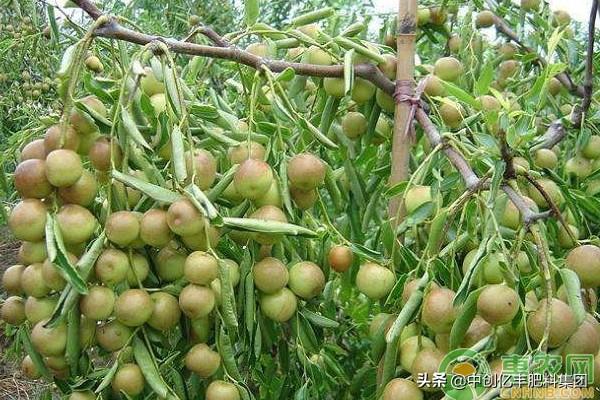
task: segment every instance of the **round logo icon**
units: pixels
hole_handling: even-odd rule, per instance
[[[473,400],[479,397],[486,389],[484,382],[485,377],[491,375],[491,369],[485,357],[473,350],[460,348],[452,351],[447,354],[441,362],[439,371],[446,374],[446,381],[443,390],[447,397],[454,400]]]

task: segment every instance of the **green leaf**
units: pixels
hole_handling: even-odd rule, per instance
[[[276,81],[283,82],[287,82],[292,81],[295,77],[296,76],[295,72],[293,68],[287,67],[286,69],[277,75]]]
[[[381,64],[386,62],[385,58],[381,55],[371,50],[364,45],[363,45],[361,41],[357,39],[352,39],[340,36],[338,36],[333,40],[338,44],[343,47],[347,49],[354,49],[358,53],[374,61]]]
[[[331,149],[337,149],[339,146],[332,141],[326,136],[316,127],[314,125],[304,118],[299,118],[298,122],[301,126],[311,132],[317,141],[318,141],[322,144]]]
[[[234,348],[232,345],[231,340],[229,336],[226,332],[223,325],[219,331],[218,349],[223,361],[223,365],[227,373],[234,379],[238,381],[242,381],[242,377],[240,373],[235,359]]]
[[[95,392],[96,394],[100,393],[111,384],[114,377],[118,369],[119,365],[119,361],[117,360],[112,364],[111,368],[106,371],[106,373],[103,378],[99,385],[96,389]]]
[[[327,7],[319,9],[298,16],[292,19],[291,24],[292,26],[297,27],[310,24],[332,16],[336,11],[331,7]]]
[[[23,344],[25,351],[29,356],[34,364],[37,370],[43,376],[48,379],[51,379],[51,374],[43,361],[42,357],[35,349],[31,341],[29,332],[26,328],[20,331]]]
[[[475,84],[476,94],[479,95],[484,95],[488,93],[491,82],[492,83],[495,74],[494,65],[490,60],[483,67],[479,76]]]
[[[132,344],[134,357],[143,374],[146,381],[155,393],[161,398],[166,398],[170,393],[170,389],[164,381],[158,370],[156,361],[151,353],[150,353],[145,344],[137,335],[133,340]]]
[[[229,328],[237,329],[238,323],[236,313],[235,299],[228,262],[222,260],[218,260],[218,273],[221,289],[221,298],[220,307],[225,325]]]
[[[259,0],[244,0],[245,20],[247,26],[252,26],[257,22],[259,13]]]
[[[75,62],[75,57],[77,50],[81,43],[78,42],[68,47],[64,52],[59,68],[55,74],[60,78],[66,78],[73,62]]]
[[[169,204],[178,200],[182,197],[174,192],[156,185],[150,183],[133,176],[125,174],[113,169],[112,174],[113,178],[132,188],[136,189],[157,201]]]
[[[445,88],[448,94],[455,97],[460,101],[469,105],[475,108],[479,108],[477,102],[475,98],[467,92],[452,83],[445,81],[441,80],[441,81]]]
[[[218,226],[222,226],[222,218],[218,211],[201,189],[200,189],[194,184],[193,184],[183,189],[187,196],[197,208],[200,211],[210,220],[213,225]]]
[[[224,226],[234,229],[239,230],[255,232],[280,234],[304,236],[307,237],[318,237],[317,233],[309,229],[299,226],[293,224],[267,220],[247,218],[224,217],[223,222]]]
[[[183,137],[180,127],[177,124],[173,129],[171,134],[172,154],[171,158],[173,165],[175,176],[177,180],[181,183],[185,182],[187,178],[187,171],[185,159]]]
[[[578,324],[580,324],[586,319],[586,313],[581,294],[581,289],[579,277],[577,275],[573,270],[566,268],[561,268],[559,272],[567,293],[568,303],[573,310]]]
[[[177,116],[181,116],[183,112],[182,107],[182,101],[177,83],[178,78],[172,68],[165,66],[163,70],[164,81],[169,101],[173,108]]]
[[[477,300],[483,288],[479,288],[469,294],[465,302],[462,306],[459,314],[452,327],[450,334],[450,350],[455,349],[459,347],[477,312]]]
[[[136,143],[141,146],[151,151],[151,146],[147,143],[145,139],[137,127],[130,110],[122,107],[121,112],[121,117],[123,124],[123,128],[125,129],[125,133]]]
[[[111,121],[106,118],[106,117],[99,113],[93,108],[89,106],[85,103],[78,100],[73,103],[77,108],[83,111],[93,118],[94,123],[98,122],[105,126],[105,127],[110,128],[112,125]]]
[[[409,182],[407,181],[402,181],[389,188],[382,194],[387,198],[389,198],[397,196],[404,193],[405,192]]]
[[[80,294],[69,285],[67,285],[60,295],[59,300],[46,326],[54,327],[67,316],[68,312],[73,309],[79,300]],[[105,235],[103,231],[94,241],[77,263],[77,269],[86,281],[97,259],[104,248]]]
[[[46,239],[55,242],[55,250],[52,250],[54,257],[49,259],[61,272],[66,281],[80,294],[88,294],[87,284],[86,283],[72,264],[69,257],[62,238],[62,234],[57,221],[49,214],[47,216],[47,224],[52,224],[52,237]]]
[[[353,61],[355,50],[351,50],[346,52],[344,56],[344,72],[345,94],[348,95],[351,93],[354,83],[354,65]]]
[[[488,237],[482,240],[478,249],[469,266],[468,272],[465,275],[458,289],[455,297],[453,303],[456,306],[460,306],[466,299],[469,293],[469,289],[473,280],[477,270],[487,251],[487,246],[490,241],[490,237]]]
[[[339,323],[335,321],[321,315],[313,312],[307,309],[300,310],[300,312],[306,319],[315,325],[325,328],[335,328],[339,327]]]

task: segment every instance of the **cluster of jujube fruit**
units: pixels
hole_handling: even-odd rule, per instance
[[[22,199],[11,211],[8,224],[14,236],[22,242],[18,257],[20,264],[10,267],[3,276],[3,287],[10,296],[2,305],[1,318],[11,325],[32,324],[31,341],[54,376],[63,380],[70,375],[66,358],[67,326],[64,320],[52,328],[47,325],[67,284],[62,268],[48,258],[46,238],[49,217],[55,219],[58,232],[72,266],[76,266],[90,243],[104,229],[107,244],[98,256],[88,281],[87,293],[80,298],[80,345],[87,352],[99,346],[103,354],[113,354],[123,361],[111,382],[113,390],[135,397],[145,389],[144,375],[126,351],[137,328],[144,325],[165,333],[179,328],[183,317],[188,321],[190,345],[184,361],[186,367],[203,378],[211,378],[221,366],[221,357],[210,343],[215,310],[221,302],[220,262],[226,264],[231,286],[235,288],[240,280],[239,262],[229,259],[220,259],[215,250],[222,232],[209,221],[192,201],[184,196],[168,205],[143,209],[144,193],[110,178],[111,169],[125,170],[125,153],[116,139],[102,134],[87,112],[75,107],[66,122],[48,127],[43,137],[31,141],[23,147],[14,175],[15,187]],[[279,179],[288,179],[290,196],[301,211],[312,207],[318,198],[317,190],[325,178],[326,164],[317,156],[306,151],[287,160],[287,177],[278,177],[266,160],[266,148],[258,142],[249,141],[229,148],[226,153],[227,163],[238,166],[232,181],[223,192],[223,198],[235,205],[247,199],[253,205],[246,216],[258,220],[288,222],[282,207]],[[263,256],[252,268],[253,282],[260,294],[259,303],[263,314],[273,321],[286,322],[296,313],[299,299],[310,300],[323,291],[327,279],[321,267],[310,261],[299,261],[286,266],[282,260],[270,256],[271,246],[281,240],[282,234],[229,231],[229,237],[245,247],[251,240],[260,245]],[[189,147],[185,154],[186,168],[200,190],[209,190],[217,180],[218,161],[209,149]],[[139,86],[158,114],[166,109],[165,87],[148,68]],[[333,269],[344,273],[353,262],[353,255],[348,246],[331,247],[329,263]],[[207,389],[207,398],[239,398],[234,384],[215,379]],[[94,95],[79,100],[87,109],[104,118],[109,116],[106,105]],[[22,362],[23,371],[32,379],[41,376],[28,355]],[[176,294],[160,289],[171,283],[180,284]],[[92,398],[91,392],[74,392],[72,398]],[[128,170],[132,176],[146,180],[144,171]],[[125,209],[111,211],[111,197]],[[215,397],[220,393],[229,393],[228,397]]]
[[[185,341],[182,362],[188,370],[206,381],[206,399],[240,399],[239,387],[222,376],[223,362],[215,335],[231,310],[233,289],[249,282],[256,291],[261,315],[276,323],[287,323],[305,306],[323,293],[332,270],[343,274],[355,264],[355,287],[370,300],[382,303],[376,310],[391,311],[387,304],[407,305],[422,288],[413,264],[402,287],[394,270],[362,251],[359,266],[357,252],[339,232],[330,232],[323,262],[302,258],[284,248],[285,234],[273,229],[236,229],[212,222],[200,201],[182,188],[192,186],[207,194],[232,175],[212,200],[223,214],[280,226],[310,220],[297,217],[321,204],[326,214],[328,197],[321,188],[332,175],[329,153],[311,143],[296,154],[286,154],[276,139],[253,140],[256,121],[236,121],[236,130],[248,140],[236,141],[220,128],[227,141],[186,142],[182,157],[187,178],[178,178],[172,137],[152,141],[152,162],[165,184],[161,184],[133,159],[123,140],[100,131],[96,122],[119,115],[96,96],[85,96],[58,124],[48,127],[43,138],[34,139],[23,148],[14,175],[15,187],[22,199],[10,212],[9,227],[16,238],[22,241],[18,264],[7,269],[2,284],[9,295],[1,309],[2,320],[12,325],[31,324],[31,343],[53,375],[60,380],[70,378],[66,321],[48,324],[60,309],[59,297],[71,284],[68,269],[81,270],[79,261],[89,251],[91,242],[103,232],[106,240],[86,281],[87,292],[80,296],[77,310],[81,314],[79,342],[83,351],[117,359],[120,364],[111,380],[113,392],[136,396],[148,389],[144,373],[128,350],[132,339],[143,329],[166,337],[176,332]],[[446,227],[441,244],[453,247],[458,285],[438,276],[426,285],[417,317],[402,329],[397,360],[404,377],[393,379],[382,392],[385,400],[421,399],[432,388],[419,389],[415,383],[418,374],[437,372],[445,355],[456,346],[475,347],[492,337],[495,348],[488,354],[494,373],[501,372],[501,356],[527,346],[545,343],[558,354],[593,354],[600,365],[600,325],[594,316],[600,279],[600,248],[590,240],[580,246],[580,227],[558,184],[543,173],[561,167],[567,177],[582,181],[590,197],[600,192],[600,179],[586,179],[600,167],[600,136],[592,136],[577,149],[541,148],[529,155],[523,142],[515,145],[516,186],[534,212],[551,209],[550,198],[567,224],[552,225],[557,239],[552,260],[559,267],[548,272],[549,282],[543,282],[535,253],[544,251],[529,233],[511,259],[505,252],[523,226],[521,211],[504,195],[497,196],[494,211],[504,244],[484,242],[477,227],[461,242],[455,234],[458,226]],[[474,127],[496,138],[521,107],[514,83],[530,72],[522,66],[518,47],[506,42],[498,47],[494,79],[484,93],[468,102],[456,95],[465,71],[460,58],[465,46],[458,35],[450,35],[447,48],[450,54],[418,67],[434,117],[453,134],[465,127]],[[393,127],[389,117],[396,105],[392,97],[366,79],[356,78],[349,92],[344,77],[303,80],[306,102],[316,102],[318,94],[340,107],[323,139],[365,150],[372,145],[386,145]],[[419,248],[423,238],[433,233],[428,222],[443,208],[444,196],[435,183],[420,181],[404,190],[402,211],[410,218],[429,208],[430,213],[411,229],[401,232],[408,244]],[[146,103],[155,115],[174,115],[171,93],[156,66],[146,67],[130,97]],[[546,108],[537,122],[536,135],[541,135],[549,122],[573,112],[559,79],[552,77],[547,82],[547,95],[554,97],[555,108]],[[325,67],[338,62],[336,54],[325,46],[298,46],[286,48],[286,59]],[[378,62],[379,69],[388,79],[396,79],[396,62],[385,47],[364,42],[366,51],[354,53],[353,64]],[[469,297],[476,294],[474,315],[457,343],[452,335],[465,308],[455,304],[462,279],[467,279]],[[374,316],[368,329],[373,342],[381,341],[398,315],[382,312]],[[264,118],[279,118],[272,84],[261,85],[258,106]],[[447,10],[435,7],[418,10],[419,29],[432,25],[444,26]],[[246,51],[268,59],[276,56],[278,36],[266,34],[272,40],[249,44]],[[182,195],[170,202],[157,201],[132,180],[166,188]],[[582,291],[575,296],[559,272],[563,266],[574,273]],[[493,26],[495,14],[484,10],[473,18],[476,29]],[[333,178],[336,187],[349,191],[348,172],[340,167]],[[298,27],[299,32],[316,41],[323,35],[317,24]],[[98,57],[87,54],[85,64],[89,70],[100,74],[105,69]],[[23,361],[23,371],[35,379],[42,373],[28,355]],[[415,149],[426,155],[433,151],[420,131]],[[486,43],[475,33],[467,46],[481,53]],[[223,243],[234,244],[244,257],[236,258],[218,246]],[[564,27],[571,21],[564,13],[554,13],[554,25]],[[90,390],[71,393],[71,399],[95,398]],[[535,1],[522,1],[523,11],[532,12],[540,7]],[[583,294],[584,317],[571,302]],[[66,261],[52,253],[48,245],[66,251]],[[484,221],[476,215],[467,224],[476,225]],[[547,283],[556,295],[546,299]],[[536,183],[523,177],[533,171]],[[115,179],[115,170],[130,179]],[[563,154],[571,155],[565,163],[559,162]],[[288,81],[280,84],[291,91]],[[450,174],[439,170],[442,179]]]

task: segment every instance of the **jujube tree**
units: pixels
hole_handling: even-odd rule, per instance
[[[597,231],[600,224],[600,145],[593,93],[594,42],[597,1],[593,2],[587,40],[576,38],[569,15],[532,0],[485,8],[480,2],[439,5],[400,1],[398,17],[383,24],[378,40],[371,40],[365,24],[355,22],[341,27],[332,7],[296,16],[281,30],[257,21],[260,11],[257,0],[244,2],[246,28],[223,36],[191,17],[190,33],[182,40],[156,36],[125,27],[129,22],[105,14],[89,0],[73,1],[93,19],[87,33],[65,52],[58,73],[61,114],[44,126],[44,134],[23,146],[13,181],[20,198],[7,221],[14,236],[23,241],[18,264],[5,271],[3,285],[8,297],[0,314],[27,352],[22,367],[27,376],[52,380],[69,399],[108,398],[226,399],[277,398],[382,398],[386,400],[442,398],[439,388],[416,385],[419,375],[437,373],[451,350],[465,347],[481,354],[495,373],[501,373],[501,355],[545,352],[599,356],[600,325],[595,317],[600,269]],[[99,43],[120,51],[107,53],[95,45]],[[499,392],[491,388],[484,396],[494,398]],[[226,81],[215,84],[212,73]]]

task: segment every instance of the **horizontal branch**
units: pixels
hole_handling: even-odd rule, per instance
[[[325,66],[321,65],[289,62],[260,57],[239,48],[202,45],[159,36],[151,35],[132,30],[121,25],[113,18],[108,23],[100,27],[94,32],[96,36],[121,40],[141,45],[145,45],[155,41],[163,42],[171,52],[196,56],[202,56],[233,61],[260,70],[265,67],[276,73],[282,72],[290,67],[299,75],[319,77],[333,77],[342,78],[344,74],[344,65]],[[360,64],[354,66],[355,75],[368,81],[392,96],[396,85],[389,79],[374,64]],[[87,0],[72,0],[92,18],[97,19],[104,14],[93,4]]]

